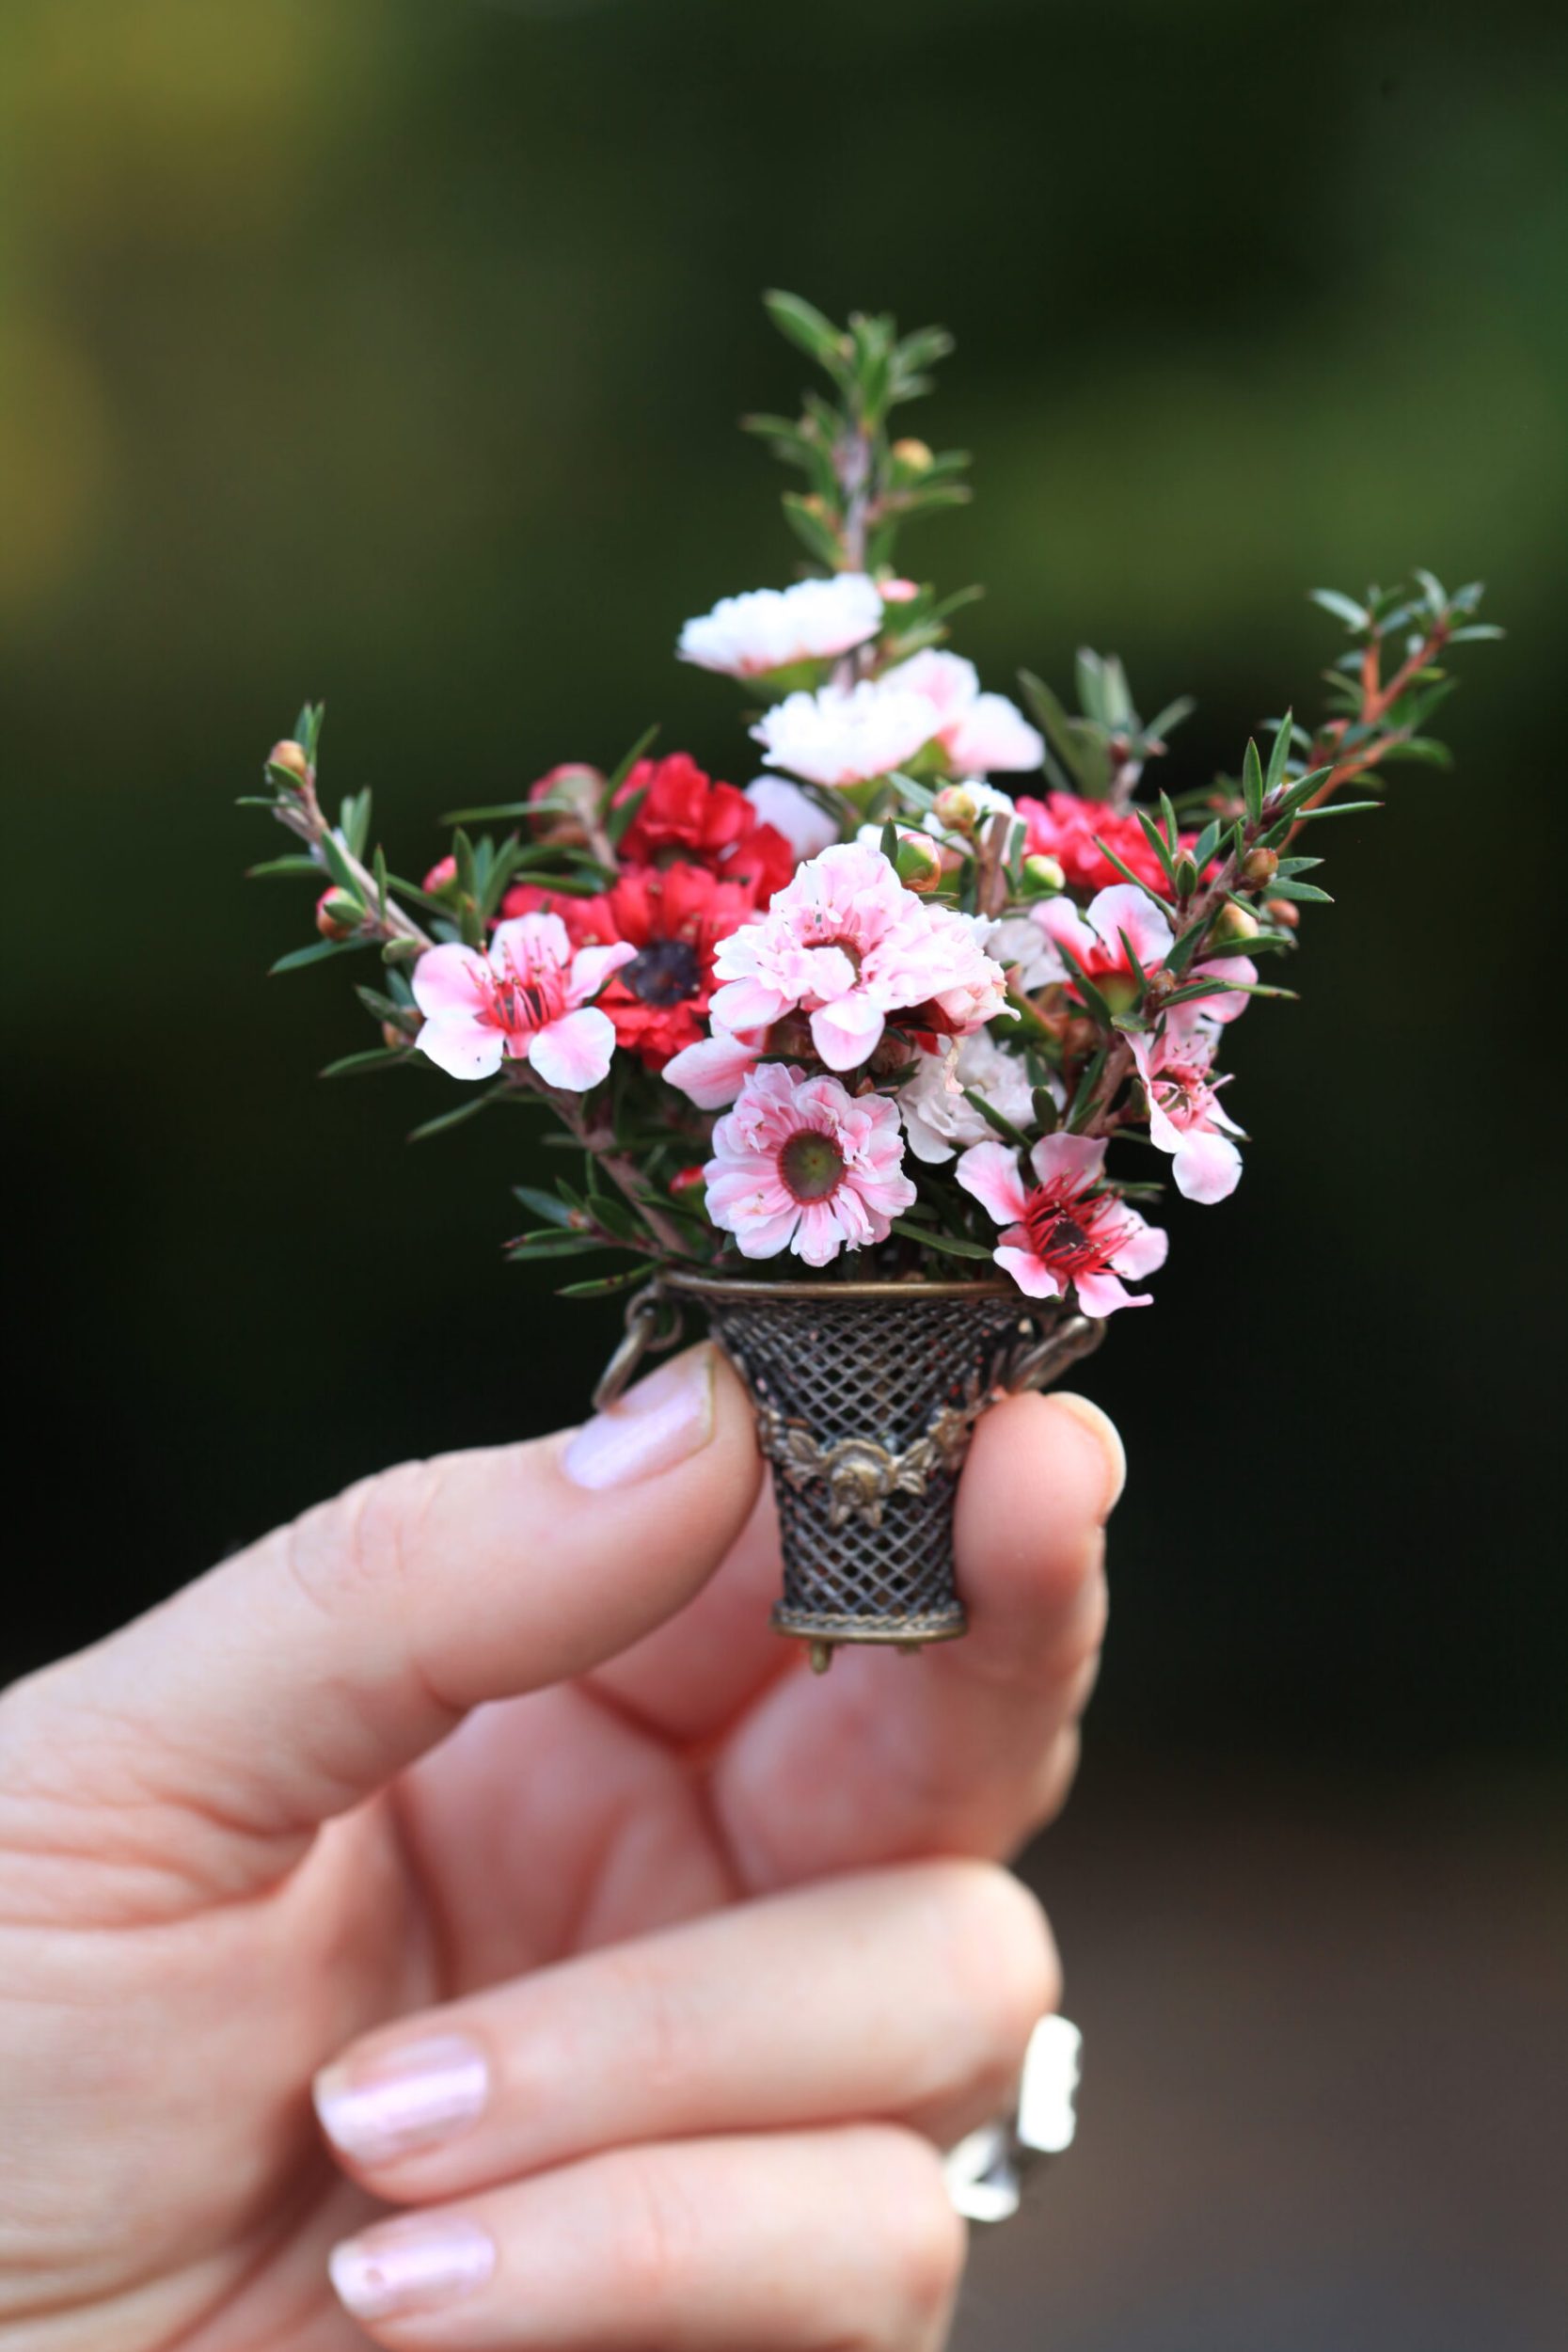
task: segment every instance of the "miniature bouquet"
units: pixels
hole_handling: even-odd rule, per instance
[[[1402,590],[1315,594],[1350,638],[1327,672],[1328,713],[1313,727],[1287,713],[1246,746],[1237,775],[1149,790],[1188,700],[1141,719],[1117,660],[1078,653],[1075,712],[1027,673],[1017,702],[987,690],[948,635],[972,590],[942,597],[896,560],[901,527],[966,499],[966,455],[893,435],[891,413],[926,391],[949,338],[857,315],[842,330],[795,296],[768,295],[773,321],[824,373],[800,414],[745,422],[804,481],[783,504],[812,569],[791,585],[725,597],[680,629],[677,658],[738,683],[755,777],[741,789],[644,738],[610,772],[576,761],[551,769],[519,801],[455,812],[451,850],[413,884],[372,845],[369,792],[327,814],[320,785],[320,706],[269,755],[262,803],[301,846],[254,871],[312,878],[319,936],[273,968],[356,955],[380,1042],[331,1070],[436,1066],[461,1096],[419,1135],[506,1104],[540,1114],[563,1168],[553,1184],[515,1187],[532,1224],[510,1247],[522,1262],[596,1261],[563,1297],[635,1292],[602,1402],[699,1307],[749,1387],[780,1500],[785,1589],[774,1621],[826,1664],[839,1641],[929,1642],[964,1630],[950,1543],[953,1489],[976,1417],[1002,1393],[1053,1377],[1125,1309],[1148,1306],[1169,1237],[1148,1214],[1166,1193],[1209,1207],[1235,1190],[1246,1142],[1222,1063],[1228,1032],[1257,998],[1286,998],[1303,906],[1323,904],[1317,825],[1379,804],[1364,795],[1396,761],[1443,762],[1427,724],[1451,688],[1448,649],[1500,631],[1476,620],[1480,583],[1450,593],[1425,571]]]

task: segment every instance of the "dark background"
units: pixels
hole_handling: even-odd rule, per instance
[[[763,284],[951,326],[960,349],[910,429],[976,451],[974,508],[910,536],[911,568],[990,590],[958,641],[999,689],[1023,662],[1065,684],[1076,642],[1122,652],[1146,712],[1186,687],[1200,698],[1170,769],[1199,781],[1287,699],[1308,710],[1336,631],[1302,591],[1430,567],[1486,580],[1508,643],[1470,649],[1445,723],[1457,771],[1397,770],[1391,809],[1326,836],[1336,907],[1309,912],[1299,1006],[1257,1006],[1235,1039],[1235,1104],[1257,1140],[1231,1204],[1173,1210],[1170,1267],[1083,1378],[1127,1431],[1133,1473],[1116,1528],[1117,1623],[1080,1808],[1040,1858],[1106,2089],[1044,2269],[1023,2237],[979,2273],[966,2343],[1024,2345],[1045,2332],[1077,2352],[1291,2352],[1310,2344],[1533,2347],[1547,2305],[1540,2115],[1513,2111],[1563,2038],[1544,1923],[1561,1894],[1564,1613],[1555,1385],[1563,1301],[1553,1139],[1562,1034],[1556,943],[1568,268],[1567,49],[1546,14],[1507,4],[798,0],[787,10],[716,0],[10,0],[0,25],[0,739],[6,748],[13,1401],[6,1662],[19,1668],[90,1636],[326,1489],[401,1454],[518,1435],[577,1412],[614,1323],[500,1263],[522,1141],[497,1119],[407,1151],[405,1130],[451,1099],[438,1077],[315,1083],[313,1070],[372,1038],[337,966],[267,982],[266,962],[307,936],[308,902],[241,869],[284,847],[261,813],[232,808],[306,693],[329,699],[324,778],[332,795],[372,782],[393,865],[416,872],[440,850],[437,810],[514,794],[562,757],[612,761],[653,715],[718,774],[752,773],[733,691],[669,659],[677,624],[722,593],[790,576],[771,466],[733,420],[793,404],[806,372],[757,308]],[[1162,2167],[1155,2084],[1173,2047],[1192,2072]]]

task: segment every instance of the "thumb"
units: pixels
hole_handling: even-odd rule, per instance
[[[444,1736],[469,1708],[572,1677],[626,1646],[685,1604],[718,1566],[752,1509],[760,1474],[748,1404],[734,1374],[709,1343],[683,1352],[578,1432],[405,1465],[363,1482],[234,1557],[106,1642],[17,1686],[0,1708],[0,1729],[31,1802],[58,1788],[74,1819],[94,1800],[104,1846],[122,1863],[127,1840],[155,1867],[229,1893],[266,1882],[293,1867],[316,1825],[356,1803]]]

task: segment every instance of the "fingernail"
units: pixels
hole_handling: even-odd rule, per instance
[[[1126,1457],[1123,1443],[1114,1422],[1095,1404],[1082,1393],[1067,1391],[1053,1391],[1049,1401],[1065,1409],[1094,1437],[1103,1457],[1107,1481],[1105,1496],[1099,1514],[1101,1523],[1108,1518],[1122,1495],[1126,1481]]]
[[[369,2321],[440,2309],[484,2285],[496,2270],[496,2247],[488,2233],[471,2221],[454,2217],[420,2218],[386,2225],[339,2245],[329,2256],[328,2266],[332,2286],[351,2316]]]
[[[338,2152],[364,2164],[382,2165],[410,2151],[437,2144],[470,2124],[483,2108],[489,2088],[488,2066],[483,2050],[467,2037],[447,2034],[412,2042],[368,2059],[327,2067],[315,2078],[314,2098],[321,2125]]]
[[[638,1384],[573,1435],[561,1460],[567,1476],[581,1486],[597,1489],[624,1486],[662,1472],[691,1456],[709,1441],[715,1426],[714,1369],[712,1347],[706,1343],[688,1351]]]

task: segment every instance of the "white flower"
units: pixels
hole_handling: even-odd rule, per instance
[[[768,674],[801,660],[832,657],[864,643],[878,633],[882,624],[882,602],[874,582],[862,574],[844,574],[829,579],[809,579],[782,591],[765,589],[721,599],[709,613],[686,622],[677,645],[678,658],[708,670],[744,678]]]
[[[782,834],[799,862],[813,857],[839,838],[839,830],[827,811],[796,785],[782,777],[761,776],[745,787],[745,796],[762,822],[771,826]]]
[[[936,1163],[951,1159],[956,1150],[989,1139],[996,1132],[966,1098],[966,1089],[978,1093],[1017,1128],[1026,1131],[1037,1124],[1029,1075],[1021,1055],[1005,1049],[987,1030],[979,1030],[941,1053],[922,1053],[916,1073],[897,1093],[911,1152],[922,1162]],[[1061,1100],[1059,1083],[1049,1081],[1053,1099]]]
[[[831,685],[815,693],[794,691],[767,712],[750,732],[764,748],[766,764],[824,787],[847,787],[884,775],[911,758],[933,734],[931,704],[923,694],[897,690],[886,682],[863,681],[849,690]]]

